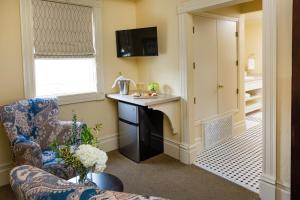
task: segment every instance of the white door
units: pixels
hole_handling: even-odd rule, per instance
[[[231,111],[237,109],[238,101],[237,103],[238,97],[237,91],[238,85],[238,67],[237,63],[238,57],[237,44],[238,46],[236,34],[237,30],[237,22],[233,21],[221,20],[217,20],[217,29],[218,51],[218,86],[219,90],[218,94],[219,114]]]
[[[201,120],[216,116],[216,115],[237,109],[237,101],[238,93],[237,95],[238,81],[238,68],[236,64],[237,58],[237,39],[236,35],[237,27],[237,22],[233,21],[209,18],[208,17],[196,16],[194,19],[194,33],[193,44],[195,68],[194,70],[193,85],[195,101],[195,120]]]
[[[217,86],[218,80],[218,59],[217,30],[217,20],[198,16],[194,18],[194,39],[193,43],[194,47],[194,61],[195,65],[194,72],[194,82],[195,110],[195,120],[201,120],[218,114],[218,90]]]

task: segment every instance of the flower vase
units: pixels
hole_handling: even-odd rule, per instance
[[[79,178],[78,183],[83,185],[86,186],[95,187],[97,186],[96,183],[94,183],[91,179],[90,177],[89,179],[89,172],[85,172],[81,174],[79,174]],[[92,178],[92,175],[91,176]]]

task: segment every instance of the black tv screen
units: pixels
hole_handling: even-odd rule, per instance
[[[124,30],[116,31],[117,54],[118,57],[129,57],[150,56],[158,56],[158,52],[157,31],[157,27],[150,27],[148,28],[132,29],[128,30]]]

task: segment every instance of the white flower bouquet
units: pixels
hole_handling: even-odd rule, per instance
[[[72,133],[69,142],[65,145],[61,146],[56,142],[50,144],[50,148],[57,153],[57,157],[61,159],[66,166],[69,166],[76,170],[77,174],[79,177],[79,183],[90,185],[91,182],[87,179],[87,174],[90,172],[100,173],[104,171],[106,167],[106,163],[108,158],[106,153],[97,147],[97,141],[98,143],[97,137],[102,126],[101,124],[97,124],[94,128],[89,128],[85,125],[81,126],[80,132],[77,123],[77,118],[75,114],[73,117],[73,124]]]
[[[91,145],[87,144],[83,144],[78,147],[79,148],[75,151],[75,155],[86,168],[90,169],[94,172],[99,173],[103,172],[106,167],[106,163],[108,158],[106,153],[103,151]]]

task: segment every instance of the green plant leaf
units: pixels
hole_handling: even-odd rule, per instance
[[[93,144],[94,137],[91,131],[91,128],[88,128],[85,124],[82,128],[81,137],[81,143],[84,144]]]

